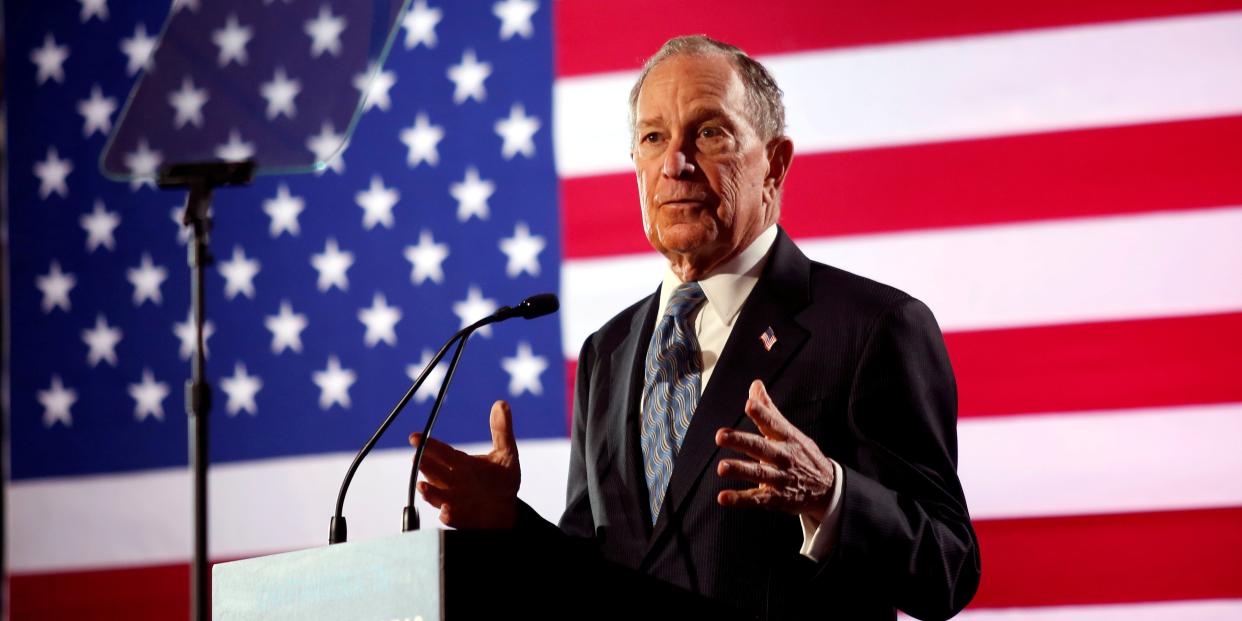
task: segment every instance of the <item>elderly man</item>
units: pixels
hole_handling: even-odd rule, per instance
[[[631,94],[632,146],[645,230],[651,245],[669,260],[660,290],[617,315],[583,344],[577,368],[568,501],[559,529],[595,548],[602,557],[767,618],[893,619],[897,608],[919,618],[949,618],[974,595],[980,573],[978,548],[956,471],[956,387],[939,328],[923,303],[887,286],[808,260],[778,225],[781,193],[794,152],[784,127],[781,92],[765,68],[734,47],[698,35],[670,40],[646,64]],[[472,457],[433,441],[428,446],[420,489],[446,524],[458,527],[540,527],[537,515],[515,498],[521,476],[508,406],[498,401],[490,415],[495,451]]]

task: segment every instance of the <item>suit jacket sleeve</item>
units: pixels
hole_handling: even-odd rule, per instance
[[[874,323],[856,370],[849,403],[849,424],[861,443],[854,459],[846,460],[839,539],[826,564],[837,579],[858,580],[907,613],[922,619],[947,619],[963,608],[973,596],[981,574],[978,547],[956,471],[956,387],[942,336],[930,310],[916,299],[906,298],[890,306]]]

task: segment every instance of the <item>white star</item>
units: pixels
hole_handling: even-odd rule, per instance
[[[53,146],[49,146],[46,159],[41,162],[37,162],[34,167],[34,174],[40,179],[39,197],[46,200],[53,192],[65,198],[69,195],[66,179],[73,169],[72,160],[59,158],[57,149]]]
[[[199,8],[199,0],[173,0],[172,7],[170,12],[175,13],[184,8],[188,9],[192,12],[197,12]]]
[[[501,366],[510,376],[508,390],[510,395],[515,397],[520,395],[524,392],[529,392],[534,395],[542,395],[542,387],[540,376],[548,367],[547,358],[540,356],[534,356],[531,346],[528,342],[523,341],[519,343],[517,352],[514,357],[506,357],[502,359]]]
[[[271,219],[269,231],[273,238],[278,237],[281,232],[287,232],[292,236],[298,236],[300,232],[298,217],[306,207],[302,198],[291,195],[286,184],[282,183],[278,188],[278,192],[275,198],[265,200],[263,204],[263,210]]]
[[[293,313],[290,303],[286,300],[282,300],[279,314],[265,317],[265,326],[273,335],[271,347],[273,354],[278,354],[287,349],[291,349],[295,352],[301,352],[302,346],[300,334],[308,326],[308,321],[305,315]]]
[[[453,303],[453,311],[459,318],[461,322],[460,328],[464,328],[478,320],[493,314],[497,308],[495,300],[483,297],[481,291],[478,287],[471,285],[468,290],[467,299]],[[478,328],[478,333],[486,337],[491,337],[491,325]]]
[[[358,319],[366,326],[364,342],[368,347],[373,347],[381,341],[390,346],[396,347],[397,338],[395,332],[395,326],[402,316],[400,308],[393,306],[388,306],[385,297],[382,293],[375,293],[372,306],[358,310]]]
[[[260,262],[256,259],[247,259],[241,246],[235,246],[231,259],[220,264],[219,271],[226,280],[225,295],[228,299],[233,299],[240,293],[249,298],[254,298],[255,292],[253,280],[260,270]]]
[[[259,377],[249,375],[245,365],[240,361],[235,364],[234,374],[230,377],[226,377],[221,380],[221,388],[226,394],[228,398],[226,409],[228,415],[233,416],[244,410],[252,416],[257,414],[257,406],[255,400],[255,396],[262,386],[262,382]]]
[[[502,238],[499,243],[500,250],[509,258],[506,267],[506,274],[511,278],[515,278],[523,272],[537,277],[540,272],[540,265],[537,257],[546,246],[546,240],[541,236],[532,236],[527,225],[523,221],[516,224],[513,237]]]
[[[464,53],[460,64],[450,66],[447,77],[455,83],[453,99],[456,104],[461,104],[467,99],[473,99],[478,102],[482,102],[486,96],[484,81],[492,73],[491,63],[479,63],[473,49],[466,49]]]
[[[333,171],[339,174],[343,173],[344,169],[343,153],[346,146],[344,136],[336,133],[331,122],[325,122],[322,126],[320,133],[308,139],[307,146],[314,154],[318,163],[324,164]]]
[[[179,355],[184,360],[188,360],[197,351],[196,332],[193,319],[192,309],[187,315],[186,322],[178,322],[174,324],[173,332],[180,341]],[[204,357],[209,356],[210,347],[207,341],[214,333],[214,323],[209,320],[204,323],[203,333],[204,347]]]
[[[228,142],[217,146],[214,153],[218,159],[228,162],[242,162],[253,158],[255,153],[255,147],[254,143],[244,141],[237,129],[230,130]]]
[[[161,266],[154,265],[149,254],[144,252],[141,259],[141,265],[137,268],[130,268],[127,272],[127,278],[134,288],[133,299],[134,306],[139,306],[148,299],[157,304],[162,304],[162,297],[160,287],[168,275],[167,269]]]
[[[81,5],[80,18],[81,23],[85,23],[93,17],[97,18],[101,21],[106,21],[109,15],[106,0],[79,0]]]
[[[37,398],[40,405],[44,408],[43,423],[46,428],[51,428],[55,423],[59,422],[68,427],[72,426],[72,416],[70,410],[77,399],[77,394],[75,390],[64,386],[59,375],[53,375],[49,389],[38,391]]]
[[[203,123],[202,108],[209,99],[206,89],[195,89],[191,76],[184,76],[181,88],[167,96],[169,103],[175,110],[174,127],[180,130],[187,122],[197,127],[201,127]]]
[[[150,67],[154,51],[158,43],[158,39],[147,35],[145,25],[139,21],[136,27],[133,37],[121,40],[120,49],[127,57],[127,74],[132,76],[142,69]]]
[[[87,356],[87,363],[92,366],[97,366],[99,362],[105,361],[115,367],[117,363],[115,348],[122,338],[122,331],[118,328],[109,326],[104,316],[99,313],[94,328],[83,330],[82,338],[89,348]]]
[[[239,25],[236,14],[229,14],[225,27],[214,31],[212,35],[212,40],[219,48],[218,65],[222,67],[226,66],[231,62],[236,62],[240,65],[245,65],[248,61],[246,46],[253,36],[253,29]]]
[[[281,114],[291,119],[296,115],[296,107],[294,99],[300,92],[301,85],[299,80],[289,80],[283,67],[277,67],[272,80],[261,85],[260,91],[263,98],[267,100],[266,116],[271,121]]]
[[[111,251],[115,248],[114,230],[119,226],[121,220],[118,213],[107,211],[103,202],[97,199],[94,203],[93,211],[89,214],[80,215],[79,222],[87,234],[86,247],[88,252],[92,252],[102,246]]]
[[[340,251],[335,238],[327,238],[324,253],[313,255],[311,259],[312,266],[318,271],[318,289],[324,293],[334,286],[345,292],[348,288],[348,279],[346,272],[354,261],[352,252]]]
[[[429,372],[424,382],[415,393],[415,399],[417,403],[422,403],[436,396],[447,372],[447,365],[442,362]],[[416,381],[420,373],[430,362],[435,355],[429,349],[422,349],[422,359],[417,363],[406,367],[406,372],[412,383]]]
[[[150,368],[143,368],[142,382],[128,385],[128,393],[135,401],[135,408],[134,412],[135,420],[142,421],[149,417],[162,421],[164,419],[163,400],[169,395],[170,391],[168,384],[156,381]]]
[[[516,34],[527,39],[531,38],[533,34],[531,19],[538,7],[538,3],[532,0],[504,0],[493,5],[493,14],[501,20],[500,40],[508,40]]]
[[[341,45],[340,36],[346,26],[346,20],[342,17],[332,15],[329,6],[325,4],[321,8],[318,17],[305,23],[304,30],[312,39],[311,54],[315,58],[327,52],[334,56],[340,55]]]
[[[48,79],[52,79],[59,83],[64,83],[64,75],[63,64],[69,55],[69,46],[57,46],[52,34],[48,32],[42,46],[32,51],[30,58],[37,66],[37,73],[36,80],[39,85],[44,84]]]
[[[351,404],[349,393],[349,389],[356,380],[356,373],[349,369],[342,368],[336,356],[329,356],[326,370],[313,372],[313,381],[321,391],[319,402],[321,409],[327,410],[335,403],[344,408],[349,408]]]
[[[481,179],[476,168],[472,166],[467,168],[464,180],[450,185],[450,193],[458,203],[457,217],[460,222],[466,222],[472,215],[482,220],[488,219],[490,213],[487,201],[495,191],[495,185],[492,181]]]
[[[412,168],[425,161],[431,166],[437,165],[439,160],[437,144],[444,138],[444,127],[430,124],[426,113],[420,111],[416,116],[414,125],[401,131],[400,140],[408,147],[407,160],[407,165]]]
[[[76,278],[72,273],[63,273],[58,261],[52,261],[48,274],[36,276],[36,287],[42,292],[42,309],[45,314],[51,312],[55,307],[67,312],[71,309],[69,293],[76,284]]]
[[[109,97],[104,97],[99,85],[95,84],[92,88],[91,95],[89,99],[79,101],[77,108],[80,115],[84,117],[83,136],[88,137],[97,131],[106,135],[110,132],[112,125],[111,116],[117,108],[116,99]]]
[[[131,177],[130,184],[131,190],[135,190],[144,185],[156,188],[156,174],[163,160],[162,155],[159,151],[151,150],[148,145],[146,139],[139,139],[137,150],[124,154],[124,163],[129,170]]]
[[[404,257],[412,263],[411,280],[415,285],[420,285],[429,278],[436,283],[442,283],[444,278],[442,264],[449,254],[448,244],[436,244],[430,231],[424,229],[420,233],[418,245],[405,246]]]
[[[412,49],[421,43],[428,48],[435,48],[437,41],[435,27],[443,17],[440,8],[429,8],[424,0],[416,0],[402,20],[402,27],[406,29],[406,35],[404,43],[406,49]]]
[[[368,190],[356,193],[355,201],[364,211],[362,226],[368,230],[373,229],[378,223],[387,228],[393,228],[394,220],[392,211],[400,196],[399,192],[394,188],[386,188],[380,176],[374,175]]]
[[[523,105],[515,102],[512,107],[508,118],[498,120],[495,124],[495,131],[503,138],[502,155],[505,159],[511,159],[515,154],[520,153],[528,158],[533,158],[535,151],[533,137],[540,127],[539,118],[526,116]]]
[[[369,110],[373,107],[377,107],[386,112],[389,108],[391,103],[389,91],[395,84],[396,78],[394,72],[381,70],[375,73],[373,80],[371,77],[372,68],[366,72],[356,75],[353,84],[365,98],[364,111]]]

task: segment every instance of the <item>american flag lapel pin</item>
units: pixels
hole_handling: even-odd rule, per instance
[[[766,351],[771,351],[777,340],[772,328],[769,326],[759,337],[764,346]]]

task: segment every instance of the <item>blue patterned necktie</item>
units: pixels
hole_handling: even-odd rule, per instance
[[[657,520],[677,454],[700,396],[702,366],[698,344],[688,317],[706,296],[697,282],[681,284],[674,292],[649,344],[645,360],[645,381],[643,396],[641,443],[652,524]]]

